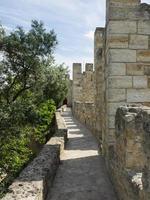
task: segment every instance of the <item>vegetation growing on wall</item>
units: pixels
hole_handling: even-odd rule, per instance
[[[54,61],[53,53],[57,43],[56,35],[54,31],[47,32],[42,22],[32,21],[31,25],[31,29],[27,32],[21,27],[16,28],[16,30],[7,35],[5,31],[1,25],[0,30],[0,54],[2,58],[0,62],[0,177],[0,197],[5,190],[7,185],[13,180],[16,175],[36,153],[34,146],[35,144],[41,145],[46,142],[46,136],[48,135],[54,115],[56,109],[64,99],[67,93],[67,72],[68,74],[67,68],[63,65],[57,66]]]

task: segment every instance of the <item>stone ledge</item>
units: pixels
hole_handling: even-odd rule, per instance
[[[7,193],[5,197],[1,199],[4,200],[43,200],[46,198],[48,190],[51,186],[53,182],[57,169],[60,163],[60,155],[64,148],[65,144],[67,140],[67,132],[68,132],[65,126],[65,124],[62,117],[61,116],[60,112],[56,112],[56,123],[57,129],[56,133],[44,146],[42,150],[38,156],[21,172],[19,176],[12,184],[9,188],[9,193]]]

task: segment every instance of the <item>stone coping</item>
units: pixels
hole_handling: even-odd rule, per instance
[[[41,151],[37,157],[21,172],[19,176],[12,184],[9,188],[9,192],[1,199],[4,200],[42,200],[46,199],[48,189],[50,189],[52,184],[58,167],[60,163],[60,155],[64,148],[65,144],[67,140],[67,132],[68,132],[63,119],[60,112],[58,110],[56,113],[56,124],[57,130],[55,135],[46,143]]]

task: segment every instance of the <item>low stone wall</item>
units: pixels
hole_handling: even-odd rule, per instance
[[[95,110],[95,108],[94,103],[87,102],[87,103],[78,102],[74,102],[74,107],[73,111],[74,115],[81,123],[85,125],[90,129],[92,130],[92,133],[94,133],[96,128]]]
[[[44,146],[42,150],[38,156],[22,171],[20,175],[13,183],[9,188],[10,193],[5,194],[7,195],[1,200],[42,200],[46,199],[47,193],[49,189],[50,189],[58,167],[60,163],[60,155],[61,151],[63,151],[65,144],[67,140],[67,130],[65,126],[65,124],[62,117],[61,116],[61,112],[56,112],[56,126],[57,128],[56,133]]]
[[[109,164],[114,183],[120,200],[150,200],[150,107],[141,106],[134,105],[136,106],[127,106],[121,107],[117,110],[115,123],[116,129],[115,128],[116,138],[116,144],[110,148],[110,154],[109,152],[110,157]]]

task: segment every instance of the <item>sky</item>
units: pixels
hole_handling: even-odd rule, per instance
[[[93,42],[95,27],[105,27],[105,8],[106,0],[0,0],[0,21],[5,29],[9,32],[15,29],[16,26],[21,25],[27,30],[30,28],[31,20],[35,19],[43,21],[47,30],[55,29],[54,30],[57,35],[57,38],[59,43],[55,51],[55,59],[58,64],[65,63],[71,70],[73,62],[80,62],[84,64],[87,62],[93,62],[93,50],[94,40]],[[150,0],[143,0],[142,2],[150,3]]]

